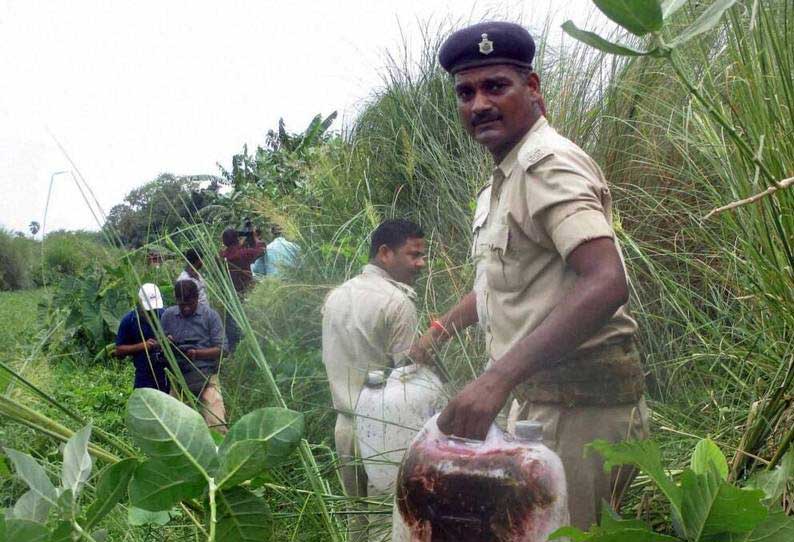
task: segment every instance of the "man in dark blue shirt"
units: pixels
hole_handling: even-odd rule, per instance
[[[159,288],[154,284],[148,283],[141,286],[138,293],[139,303],[136,308],[125,315],[121,320],[117,334],[115,356],[121,358],[132,355],[135,371],[134,388],[153,388],[169,393],[169,384],[166,374],[166,361],[163,356],[152,325],[155,320],[159,320],[163,312],[163,301]]]

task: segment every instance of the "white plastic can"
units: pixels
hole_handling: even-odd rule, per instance
[[[368,375],[367,383],[360,393],[356,408],[356,435],[359,451],[368,479],[369,490],[373,496],[390,494],[394,492],[400,463],[407,447],[426,422],[440,411],[446,403],[442,383],[432,370],[423,366],[410,365],[393,369],[387,380],[381,370]]]

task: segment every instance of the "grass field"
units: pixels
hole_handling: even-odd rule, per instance
[[[3,357],[12,356],[28,343],[38,330],[37,322],[38,304],[44,297],[44,291],[40,289],[8,292],[0,292],[0,353]]]

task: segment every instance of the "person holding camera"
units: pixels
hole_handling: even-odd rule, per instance
[[[242,297],[250,287],[253,281],[251,269],[251,264],[266,253],[266,245],[259,238],[256,230],[250,227],[250,223],[246,222],[246,230],[239,231],[233,228],[226,229],[222,235],[222,240],[225,247],[220,253],[220,258],[226,263],[232,282],[237,293]]]
[[[252,226],[250,221],[246,221],[244,229],[239,231],[233,228],[226,229],[222,235],[222,240],[225,247],[218,255],[225,264],[236,292],[241,300],[253,283],[253,275],[251,269],[251,264],[266,253],[266,245],[259,238],[257,232]],[[240,339],[240,331],[234,319],[230,317],[227,311],[224,323],[230,352],[234,351]]]

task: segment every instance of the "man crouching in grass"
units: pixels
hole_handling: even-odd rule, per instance
[[[205,421],[209,427],[223,434],[227,432],[224,404],[218,377],[220,354],[227,350],[225,334],[220,317],[216,311],[208,306],[199,304],[199,293],[195,282],[188,280],[180,280],[175,283],[174,292],[177,305],[169,307],[164,311],[161,320],[163,331],[171,343],[183,377],[191,393],[199,399]],[[177,398],[179,392],[174,385],[170,393]]]

